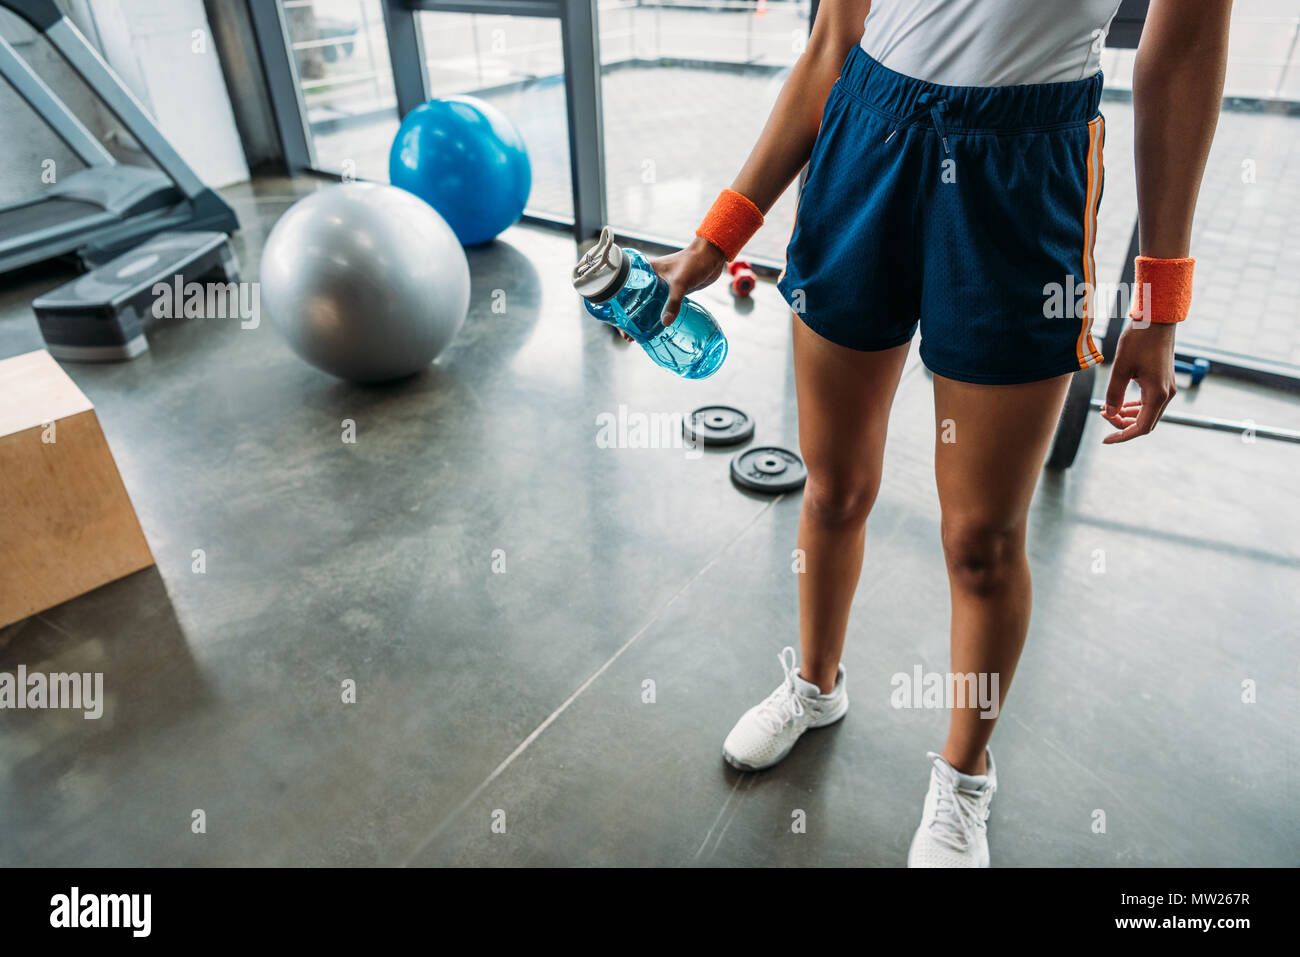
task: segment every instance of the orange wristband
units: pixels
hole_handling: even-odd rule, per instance
[[[1144,320],[1153,323],[1177,323],[1186,319],[1191,304],[1194,258],[1164,259],[1138,256],[1136,260],[1134,291],[1129,317],[1134,320]]]
[[[753,202],[741,194],[724,188],[710,209],[695,234],[705,239],[721,250],[727,261],[732,261],[762,225],[764,220],[763,214]]]

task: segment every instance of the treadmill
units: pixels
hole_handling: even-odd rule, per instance
[[[158,129],[141,104],[53,0],[0,0],[0,7],[23,19],[53,46],[157,164],[158,170],[119,164],[94,135],[0,35],[0,73],[85,164],[87,168],[59,176],[58,182],[34,198],[0,208],[0,273],[57,257],[74,256],[87,268],[96,266],[164,231],[206,230],[232,233],[239,227],[234,211],[216,192],[204,185]]]

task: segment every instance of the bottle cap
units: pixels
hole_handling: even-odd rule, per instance
[[[593,303],[599,303],[612,299],[626,281],[630,268],[630,261],[621,248],[615,243],[612,228],[605,226],[595,244],[585,253],[572,270],[572,283],[575,291]]]

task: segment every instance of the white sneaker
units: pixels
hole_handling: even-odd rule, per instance
[[[907,862],[909,868],[971,867],[988,868],[989,860],[986,826],[992,797],[997,787],[996,773],[991,751],[987,751],[987,774],[975,776],[961,774],[937,753],[927,752],[933,764],[921,821],[910,846]]]
[[[771,767],[787,755],[805,730],[829,725],[841,719],[847,711],[848,701],[845,685],[845,668],[839,667],[835,686],[831,693],[821,694],[817,686],[797,675],[795,650],[787,645],[778,656],[786,677],[781,685],[762,702],[745,713],[724,740],[723,759],[740,771],[756,771]]]

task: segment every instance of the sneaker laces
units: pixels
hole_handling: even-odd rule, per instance
[[[788,646],[782,649],[779,657],[785,677],[781,685],[759,705],[756,716],[770,734],[778,734],[788,724],[805,713],[803,700],[795,688],[796,662],[795,650]]]
[[[991,783],[980,789],[961,787],[956,771],[936,754],[931,751],[928,755],[933,761],[937,791],[934,817],[929,824],[929,830],[936,840],[958,851],[965,851],[989,815],[989,803],[983,799],[988,796]]]

